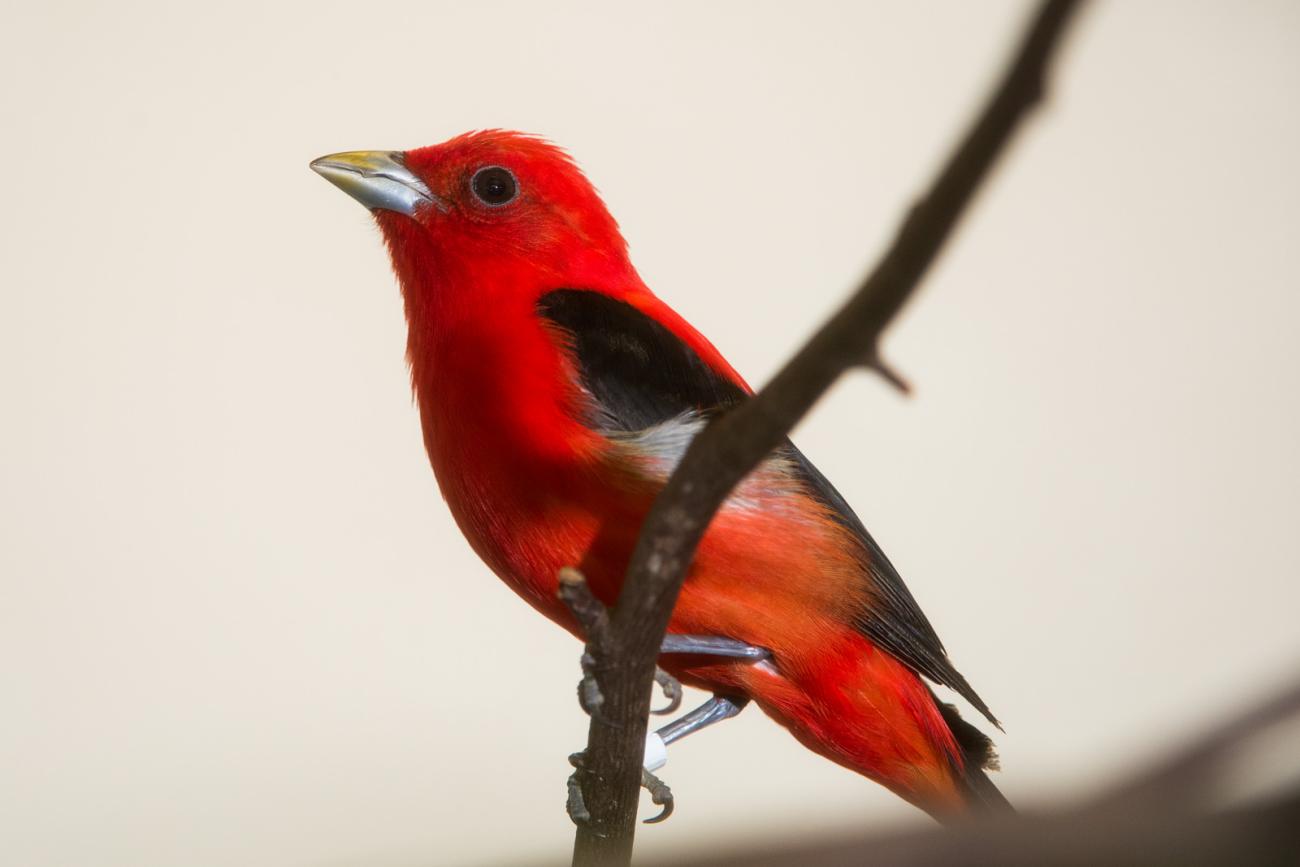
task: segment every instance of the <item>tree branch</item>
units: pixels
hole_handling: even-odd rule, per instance
[[[1040,6],[999,86],[928,192],[913,207],[889,250],[845,305],[811,339],[757,395],[712,422],[694,441],[652,507],[637,543],[603,646],[587,645],[603,698],[600,714],[592,716],[585,760],[577,774],[591,817],[577,828],[574,865],[621,865],[630,863],[651,687],[659,647],[693,555],[711,519],[733,488],[781,443],[806,412],[843,372],[858,365],[880,370],[878,343],[881,333],[907,301],[1022,120],[1042,98],[1046,66],[1079,3],[1075,0],[1048,0]]]

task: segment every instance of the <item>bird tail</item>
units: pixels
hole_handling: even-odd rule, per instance
[[[956,743],[961,753],[961,764],[954,766],[959,782],[971,811],[988,814],[1013,813],[1015,809],[987,775],[986,771],[999,769],[998,757],[991,739],[973,725],[962,718],[954,705],[942,702],[931,691],[931,695]]]
[[[958,821],[973,814],[1010,811],[1010,805],[984,772],[998,767],[991,740],[959,715],[955,707],[941,702],[915,673],[858,633],[820,644],[823,660],[833,660],[831,664],[790,678],[778,687],[776,679],[748,684],[748,691],[763,710],[785,726],[806,747],[881,784],[943,822]]]

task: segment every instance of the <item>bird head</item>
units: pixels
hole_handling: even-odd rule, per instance
[[[509,131],[492,130],[465,134],[438,145],[406,151],[361,151],[332,154],[313,161],[310,167],[372,211],[381,229],[409,303],[434,293],[463,296],[481,303],[490,295],[528,295],[563,286],[613,291],[635,276],[628,261],[625,241],[593,186],[565,151],[537,137]]]

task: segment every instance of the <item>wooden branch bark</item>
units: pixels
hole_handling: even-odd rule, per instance
[[[591,817],[576,830],[574,865],[622,865],[630,863],[652,680],[660,644],[693,555],[711,519],[732,489],[780,444],[803,415],[843,372],[858,365],[880,370],[878,344],[881,333],[909,298],[1022,120],[1042,98],[1047,65],[1080,0],[1048,0],[1040,5],[1001,83],[928,192],[913,207],[889,250],[845,305],[811,339],[758,394],[714,421],[696,438],[657,499],[643,527],[602,647],[588,645],[603,701],[600,714],[591,718],[586,756],[578,778]]]

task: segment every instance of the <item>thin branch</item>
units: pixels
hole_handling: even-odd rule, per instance
[[[781,443],[804,414],[845,370],[878,358],[878,338],[911,295],[1021,121],[1042,98],[1046,67],[1080,0],[1048,0],[1041,5],[1001,83],[928,192],[912,209],[889,251],[846,303],[756,396],[716,419],[695,439],[648,514],[612,615],[607,648],[595,648],[595,671],[604,700],[601,714],[592,716],[584,766],[578,773],[591,818],[576,830],[574,865],[619,865],[630,864],[651,685],[658,650],[694,552],[712,518],[732,489]]]

